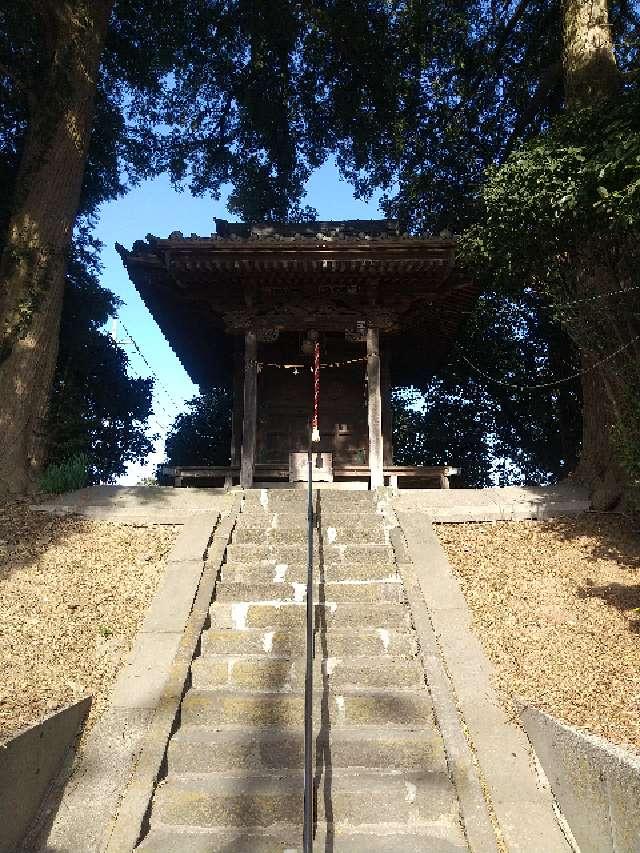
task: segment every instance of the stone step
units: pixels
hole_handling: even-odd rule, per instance
[[[205,655],[193,661],[191,669],[193,687],[206,689],[224,687],[273,691],[302,689],[305,683],[306,663],[304,657],[288,658],[271,658],[264,656]],[[424,685],[424,670],[417,659],[367,657],[333,658],[317,658],[314,662],[314,683],[317,688],[329,686],[334,690],[353,687],[408,689],[417,689]]]
[[[254,628],[266,630],[277,630],[302,629],[306,619],[306,604],[301,602],[297,603],[267,602],[263,603],[215,601],[210,607],[211,626],[220,629],[246,630]],[[410,612],[407,607],[399,603],[334,603],[314,604],[315,625],[318,630],[331,629],[386,628],[394,630],[408,630],[411,626]]]
[[[269,774],[274,770],[303,768],[304,728],[233,727],[225,729],[183,725],[175,734],[169,744],[168,757],[168,773],[231,773],[251,771],[257,775]],[[359,726],[332,730],[329,735],[314,732],[314,750],[335,768],[398,770],[420,771],[425,774],[433,773],[446,774],[447,764],[440,734],[430,727],[413,730],[408,727],[377,727]]]
[[[270,512],[244,513],[240,516],[235,529],[240,530],[254,528],[265,530],[289,530],[296,531],[306,536],[308,529],[308,519],[305,513],[292,513],[286,512]],[[384,520],[382,516],[371,513],[353,512],[345,510],[334,512],[324,512],[317,517],[314,526],[314,538],[319,530],[326,532],[329,527],[335,527],[339,534],[342,527],[345,536],[348,529],[384,528]]]
[[[244,505],[249,507],[282,505],[295,506],[301,505],[306,507],[308,499],[306,489],[301,490],[277,489],[267,489],[265,490],[256,490],[244,493]],[[329,505],[340,503],[375,507],[378,501],[376,496],[368,490],[323,489],[319,491],[321,503]],[[318,494],[317,490],[313,496],[315,505]]]
[[[269,498],[267,503],[263,504],[259,501],[245,501],[242,507],[242,514],[255,514],[273,512],[282,512],[296,514],[306,514],[308,509],[307,497],[306,492],[303,498],[298,497],[297,501],[285,500],[282,496]],[[337,500],[330,498],[320,500],[320,505],[314,495],[313,506],[314,513],[323,512],[335,512],[348,510],[364,514],[368,513],[372,515],[380,514],[378,510],[379,503],[365,496],[364,500],[354,496],[344,499]]]
[[[275,545],[302,544],[306,547],[308,532],[307,528],[290,525],[275,527],[264,525],[239,526],[234,532],[233,544],[264,544]],[[333,525],[323,524],[322,532],[322,539],[325,544],[385,544],[386,540],[384,527],[381,523],[365,524],[337,523]],[[313,535],[316,545],[319,537],[318,531],[314,531]]]
[[[223,565],[221,574],[224,581],[256,582],[274,582],[285,581],[289,583],[305,583],[307,578],[307,563],[299,558],[294,561],[286,559],[280,560],[273,559],[265,560],[237,560],[229,557],[229,561]],[[389,559],[385,562],[370,564],[366,562],[325,562],[321,568],[316,558],[314,562],[314,578],[331,582],[364,581],[394,582],[400,579],[397,567]]]
[[[184,697],[181,708],[181,722],[186,725],[214,726],[218,725],[297,726],[304,724],[304,691],[264,693],[235,689],[206,690],[191,688]],[[339,727],[350,725],[390,725],[433,726],[432,707],[428,691],[424,688],[416,691],[402,690],[329,690],[326,700],[321,690],[314,691],[314,716],[319,725],[321,712],[328,713],[329,725]]]
[[[265,830],[227,830],[213,829],[190,832],[176,829],[154,822],[153,829],[137,849],[143,853],[303,853],[301,826],[280,826]],[[358,832],[356,827],[327,831],[319,827],[314,840],[314,850],[321,851],[330,850],[336,853],[468,853],[468,848],[459,826],[448,823],[431,827],[395,827],[394,831],[383,834],[371,834],[371,830]]]
[[[353,489],[353,490],[337,488],[321,489],[320,497],[321,501],[329,503],[344,502],[348,502],[352,496],[357,503],[368,504],[374,506],[378,503],[378,496],[373,492],[362,489]]]
[[[292,583],[220,581],[216,586],[215,598],[217,602],[240,601],[273,601],[277,599],[295,601],[306,600],[306,583]],[[358,601],[402,602],[405,591],[399,582],[345,583],[328,582],[323,584],[316,582],[314,586],[314,598],[315,602],[326,601],[346,602]]]
[[[417,653],[417,643],[415,633],[407,631],[394,631],[384,628],[371,628],[358,631],[340,631],[316,632],[315,637],[315,656],[334,657],[346,657],[354,655],[377,656],[383,659],[388,656],[412,659]],[[275,657],[297,655],[305,648],[305,636],[304,631],[301,627],[294,631],[268,631],[253,629],[242,631],[236,631],[225,629],[208,629],[203,632],[201,640],[201,655],[224,654],[232,655],[261,654]]]
[[[306,564],[307,554],[307,545],[275,544],[264,543],[242,544],[231,543],[227,549],[227,561],[232,562],[255,562],[274,559],[279,563],[297,563]],[[390,546],[381,544],[364,544],[360,545],[346,545],[342,546],[328,545],[323,549],[323,558],[326,565],[331,565],[335,563],[364,563],[371,566],[386,565],[392,561],[392,551]]]
[[[302,814],[303,796],[303,781],[301,772],[282,773],[268,777],[247,775],[242,777],[213,774],[169,775],[157,789],[154,797],[151,824],[203,827],[266,827],[290,821],[292,815]],[[347,827],[360,824],[397,826],[410,823],[413,827],[432,826],[438,822],[453,825],[456,819],[455,799],[452,795],[451,784],[446,774],[404,773],[398,776],[373,772],[344,775],[334,771],[331,776],[329,797],[322,796],[322,786],[316,801],[316,816],[320,825],[330,818],[332,826]]]

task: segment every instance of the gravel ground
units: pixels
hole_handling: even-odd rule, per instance
[[[450,561],[458,573],[483,646],[496,667],[498,682],[505,704],[513,713],[512,698],[516,696],[566,721],[617,743],[640,749],[640,611],[640,532],[621,516],[588,513],[579,517],[545,522],[507,522],[491,524],[453,524],[435,526]]]
[[[164,568],[164,560],[177,534],[174,526],[135,526],[92,521],[73,516],[55,517],[29,509],[27,502],[0,503],[0,650],[2,670],[0,677],[0,741],[57,708],[89,693],[95,697],[85,734],[105,707],[107,694],[130,647]]]

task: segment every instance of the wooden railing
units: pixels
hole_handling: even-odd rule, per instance
[[[228,487],[239,481],[240,466],[172,466],[166,465],[159,468],[160,479],[164,482],[178,487],[199,479],[220,480]],[[384,477],[390,486],[397,488],[401,479],[417,481],[437,480],[441,488],[449,488],[449,478],[460,473],[460,469],[449,465],[435,466],[413,466],[391,465],[384,467]],[[289,481],[289,467],[287,463],[276,464],[259,464],[255,466],[254,481],[258,482],[272,480]],[[334,464],[333,471],[334,481],[347,480],[368,480],[370,472],[369,466],[364,465]]]

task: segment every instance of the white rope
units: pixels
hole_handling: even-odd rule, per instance
[[[569,376],[551,382],[536,384],[538,385],[525,386],[514,383],[504,381],[491,376],[475,365],[463,354],[461,354],[462,359],[475,371],[491,382],[498,385],[522,391],[530,391],[541,390],[556,387],[561,384],[572,382],[581,377],[597,369],[613,359],[623,351],[628,348],[640,339],[640,335],[637,335],[630,341],[621,346],[598,362],[593,364],[588,367]]]

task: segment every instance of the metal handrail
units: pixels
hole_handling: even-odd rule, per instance
[[[314,626],[313,577],[313,536],[314,520],[313,497],[313,465],[312,434],[310,431],[308,449],[308,545],[306,625],[306,663],[305,686],[305,719],[304,742],[304,814],[303,847],[304,853],[312,853],[313,847],[313,660]]]

